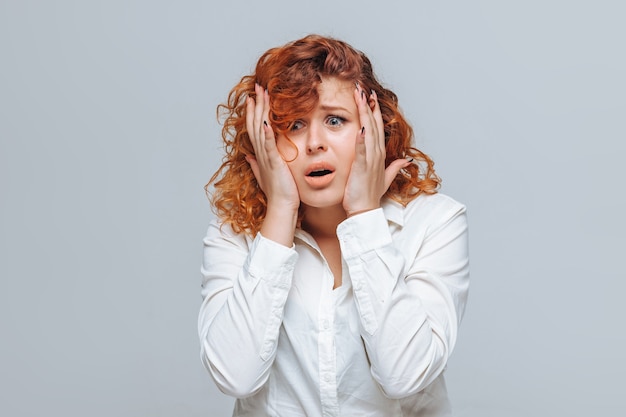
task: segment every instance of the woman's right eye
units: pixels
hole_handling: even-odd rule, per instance
[[[298,120],[296,120],[290,125],[289,130],[293,132],[297,131],[304,127],[304,123],[302,121]]]

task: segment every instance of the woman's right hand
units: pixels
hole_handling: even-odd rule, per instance
[[[256,155],[247,155],[246,160],[249,164],[260,187],[267,197],[266,217],[261,228],[262,235],[286,246],[292,246],[300,200],[298,191],[292,174],[286,163],[277,149],[275,135],[267,120],[269,115],[269,93],[259,85],[255,83],[256,100],[250,97],[246,98],[246,124],[249,137]],[[292,219],[291,223],[285,219]]]

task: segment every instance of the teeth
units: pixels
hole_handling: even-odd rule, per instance
[[[309,174],[309,176],[313,176],[314,177],[327,175],[331,173],[333,171],[327,170],[322,170],[318,171],[314,171]]]

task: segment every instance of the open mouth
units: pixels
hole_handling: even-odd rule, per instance
[[[331,174],[333,171],[326,169],[321,169],[323,170],[319,170],[313,171],[307,174],[307,176],[312,177],[319,177]]]
[[[335,177],[335,167],[331,164],[324,161],[320,161],[310,164],[307,168],[305,175],[305,180],[309,186],[310,186],[314,189],[320,189],[325,187],[332,183],[332,182]]]

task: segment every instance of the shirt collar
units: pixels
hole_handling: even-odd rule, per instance
[[[399,203],[393,200],[388,198],[384,198],[381,202],[381,207],[387,221],[392,222],[396,224],[402,228],[404,224],[404,214],[403,216],[404,207]],[[295,232],[295,237],[296,237],[314,247],[317,247],[314,240],[310,236],[307,232],[303,230],[298,227]]]

